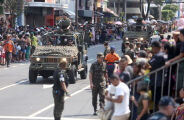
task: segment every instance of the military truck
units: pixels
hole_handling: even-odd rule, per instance
[[[37,76],[43,76],[43,78],[47,78],[51,76],[53,76],[54,71],[59,68],[59,64],[63,61],[67,61],[67,69],[66,71],[69,78],[69,83],[73,84],[76,82],[77,78],[77,73],[79,73],[81,78],[82,79],[86,79],[87,75],[87,62],[88,58],[87,53],[87,44],[84,43],[83,34],[78,32],[69,32],[62,34],[53,34],[48,36],[46,35],[43,42],[43,46],[38,46],[33,54],[30,59],[31,63],[29,69],[29,79],[30,83],[36,83],[37,79]]]
[[[123,40],[126,41],[132,42],[136,39],[140,40],[141,41],[145,40],[149,40],[152,35],[152,32],[150,26],[146,25],[130,25],[132,26],[128,26],[128,30],[124,33],[124,37]]]

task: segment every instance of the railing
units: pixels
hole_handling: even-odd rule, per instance
[[[127,83],[130,87],[131,88],[131,92],[134,97],[136,91],[136,89],[135,91],[137,81],[139,81],[144,80],[147,76],[149,79],[151,75],[154,75],[155,84],[154,85],[154,94],[152,95],[154,104],[153,105],[153,112],[155,112],[156,108],[156,102],[155,104],[156,99],[156,95],[160,93],[156,92],[157,90],[157,85],[156,87],[158,80],[158,78],[157,77],[159,72],[161,73],[162,71],[162,76],[161,91],[161,97],[166,96],[171,96],[177,98],[179,89],[178,86],[180,82],[183,83],[182,87],[184,87],[184,66],[183,64],[183,68],[182,72],[183,71],[182,81],[183,82],[179,81],[179,74],[180,76],[181,74],[181,66],[184,62],[184,58],[183,58],[179,60],[172,63],[171,63],[169,67],[164,66],[155,70],[151,72],[146,75],[138,77],[132,80]],[[175,78],[176,87],[175,85],[175,90],[172,91],[173,92],[175,93],[171,94],[171,78],[173,73],[174,70],[174,72],[176,80]],[[165,89],[164,89],[166,85],[165,84],[166,81],[168,84],[168,94],[164,94]],[[148,90],[150,90],[150,86],[149,82],[147,86]],[[132,111],[134,108],[133,104],[132,102],[131,109]],[[132,116],[135,114],[132,112],[131,116]],[[131,117],[131,120],[133,120],[133,117]],[[180,70],[180,74],[179,73]]]

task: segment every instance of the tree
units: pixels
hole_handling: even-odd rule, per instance
[[[174,16],[175,18],[175,14],[178,10],[179,9],[177,5],[169,4],[167,5],[165,5],[162,10],[163,21],[164,20],[171,20]]]
[[[4,8],[5,9],[10,12],[11,17],[10,22],[11,27],[15,27],[15,23],[16,17],[20,15],[23,11],[24,0],[5,0],[3,4]]]

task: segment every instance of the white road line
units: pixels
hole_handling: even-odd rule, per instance
[[[0,92],[1,91],[8,88],[15,86],[22,83],[27,82],[27,80],[23,80],[25,81],[21,81],[17,83],[6,86],[2,88],[0,88]]]
[[[30,117],[34,117],[49,109],[53,107],[54,105],[55,104],[51,104],[46,107],[28,116]],[[84,91],[86,89],[90,87],[91,86],[86,86],[88,87],[82,88],[82,89],[77,91],[72,94],[71,93],[71,97],[74,96],[79,93]],[[66,97],[65,100],[69,99],[70,97]]]
[[[9,119],[7,120],[12,119],[16,119],[23,120],[21,119],[26,120],[24,119],[29,120],[54,120],[54,118],[52,117],[34,117],[20,116],[0,116],[0,119]],[[66,118],[62,118],[62,120],[100,120],[98,119],[92,119],[88,118],[90,119],[84,118],[70,118],[64,117]]]

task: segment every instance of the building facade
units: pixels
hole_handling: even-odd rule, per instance
[[[37,26],[54,26],[54,8],[60,8],[61,6],[61,1],[59,0],[26,0],[27,5],[26,3],[24,6],[24,10],[25,10],[22,16],[24,16],[24,20],[23,20],[26,25]]]

